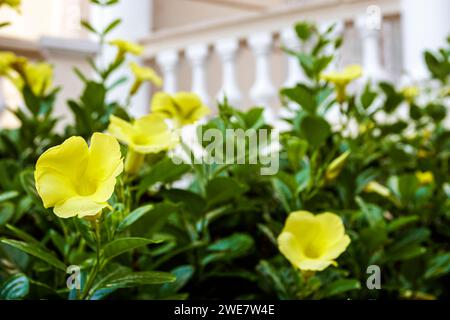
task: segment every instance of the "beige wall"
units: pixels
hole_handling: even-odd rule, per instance
[[[0,29],[0,36],[6,36],[10,37],[35,40],[44,35],[71,37],[86,37],[86,32],[80,27],[79,20],[88,16],[88,0],[22,0],[21,10],[21,14],[7,7],[2,7],[0,14],[0,22],[8,21],[12,25]]]
[[[191,0],[154,0],[153,10],[154,14],[153,30],[156,31],[167,28],[184,26],[193,23],[197,23],[220,18],[228,17],[242,13],[248,12],[247,10],[238,8],[211,3],[202,2]]]

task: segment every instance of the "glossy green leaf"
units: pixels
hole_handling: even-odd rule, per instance
[[[0,242],[9,245],[18,249],[47,263],[52,266],[62,271],[66,272],[66,265],[53,255],[53,253],[37,245],[15,240],[9,239],[2,239]]]

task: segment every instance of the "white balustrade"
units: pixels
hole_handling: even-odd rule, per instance
[[[434,0],[430,1],[420,0],[401,0],[401,20],[403,32],[402,39],[403,37],[403,59],[404,67],[409,76],[414,80],[422,80],[426,78],[428,74],[428,70],[423,59],[423,52],[426,50],[435,50],[439,47],[444,46],[446,38],[450,31],[450,20],[449,16],[450,10],[450,1],[446,0]]]
[[[192,69],[192,91],[199,95],[205,105],[210,105],[211,101],[208,91],[207,85],[206,74],[206,67],[208,55],[208,45],[204,44],[200,44],[194,45],[188,47],[186,51],[186,55],[190,62]]]
[[[254,103],[264,107],[266,119],[270,122],[275,121],[275,116],[272,108],[274,100],[276,96],[276,89],[272,82],[271,76],[270,65],[269,61],[272,47],[272,34],[268,33],[258,33],[249,37],[248,42],[251,49],[255,57],[255,81],[250,91],[250,96]]]
[[[175,50],[167,50],[162,52],[157,55],[156,60],[161,69],[163,76],[164,81],[163,90],[168,93],[175,93],[177,90],[177,67],[179,59],[178,52]]]
[[[239,88],[237,81],[236,72],[236,61],[237,55],[239,48],[239,43],[238,39],[230,39],[219,40],[214,47],[219,56],[222,63],[222,86],[217,96],[218,101],[223,101],[225,95],[232,106],[239,107],[241,103],[242,99],[242,95]]]
[[[368,14],[367,15],[361,16],[356,19],[355,24],[358,29],[361,38],[362,46],[362,64],[364,72],[364,78],[369,78],[375,80],[375,81],[387,79],[387,75],[383,67],[381,59],[381,26],[374,20],[378,17]]]

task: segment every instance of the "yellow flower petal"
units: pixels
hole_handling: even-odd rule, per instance
[[[94,133],[92,137],[89,149],[89,160],[85,175],[92,178],[93,180],[102,181],[115,177],[123,171],[123,162],[121,158],[121,154],[120,147],[116,139],[112,136],[99,133]]]
[[[125,53],[129,53],[137,56],[141,55],[144,49],[141,45],[131,42],[120,39],[116,39],[109,42],[109,44],[116,46],[121,54]]]
[[[345,234],[345,230],[341,218],[333,213],[326,212],[316,215],[306,211],[298,211],[290,214],[281,233],[277,239],[280,251],[294,266],[302,270],[314,270],[319,271],[323,270],[329,266],[337,264],[334,260],[346,249],[350,242],[350,238]]]
[[[159,76],[152,68],[146,67],[142,67],[137,64],[133,62],[129,65],[138,82],[148,81],[159,87],[161,87],[163,83],[162,79]]]
[[[134,134],[134,130],[133,125],[126,121],[120,118],[113,115],[111,115],[110,118],[110,123],[108,127],[108,133],[110,134],[125,144],[129,144],[132,142],[132,138]]]
[[[107,206],[107,202],[99,203],[95,202],[94,200],[88,197],[73,197],[62,203],[58,204],[54,207],[54,213],[58,216],[62,218],[68,218],[76,216],[80,218],[87,216],[92,216],[97,214],[101,210]]]
[[[151,110],[153,113],[157,113],[161,114],[167,118],[172,118],[174,117],[180,112],[175,105],[174,101],[170,95],[164,92],[158,92],[153,96],[151,104]]]
[[[423,172],[419,171],[415,174],[420,183],[420,184],[424,185],[433,183],[434,181],[434,176],[432,172],[430,171]]]
[[[39,177],[36,173],[36,181],[36,185],[38,193],[42,199],[44,207],[47,208],[54,206],[58,203],[66,201],[69,198],[77,195],[76,191],[74,187],[69,178],[58,172],[48,167],[45,171],[39,173]]]
[[[199,96],[193,93],[187,92],[179,92],[172,96],[166,93],[159,92],[153,96],[151,108],[152,112],[161,114],[165,117],[171,119],[179,126],[181,126],[194,123],[210,113],[210,109],[203,104]]]
[[[155,153],[171,149],[178,143],[178,136],[170,130],[165,122],[163,117],[159,114],[150,114],[135,120],[133,124],[127,122],[112,116],[110,125],[108,128],[108,132],[137,152],[142,154]]]
[[[71,137],[58,146],[53,147],[44,152],[39,158],[36,165],[35,177],[39,177],[41,173],[48,168],[50,168],[67,177],[74,179],[79,178],[82,173],[87,168],[88,147],[84,139],[80,137]]]
[[[83,137],[71,137],[60,145],[49,149],[41,155],[36,164],[35,176],[36,188],[43,201],[44,207],[54,207],[54,213],[60,217],[65,218],[76,216],[82,217],[96,214],[107,205],[107,201],[113,194],[117,176],[123,171],[123,162],[121,158],[120,147],[116,139],[110,136],[95,132],[91,140],[91,145],[89,149]]]

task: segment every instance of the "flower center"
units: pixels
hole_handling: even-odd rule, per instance
[[[304,252],[305,256],[312,259],[316,259],[320,257],[322,252],[321,251],[318,245],[314,243],[310,243],[305,249]]]
[[[97,185],[89,180],[82,177],[81,177],[77,184],[76,185],[76,190],[79,196],[89,196],[95,193],[97,189]]]

